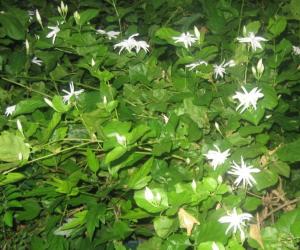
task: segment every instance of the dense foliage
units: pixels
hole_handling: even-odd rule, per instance
[[[299,249],[300,237],[300,133],[300,97],[300,0],[267,1],[221,0],[145,0],[127,1],[123,0],[47,1],[43,0],[9,1],[2,0],[0,18],[0,95],[1,111],[0,160],[1,220],[0,241],[1,249],[84,249],[136,249],[141,250],[174,249],[224,250],[261,249],[272,250]]]

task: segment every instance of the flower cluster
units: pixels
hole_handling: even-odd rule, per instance
[[[120,48],[119,53],[119,54],[125,49],[129,52],[131,52],[134,48],[137,54],[142,48],[145,52],[147,52],[149,51],[149,45],[144,41],[138,41],[134,38],[136,37],[140,34],[137,33],[132,35],[127,39],[123,40],[123,41],[114,45],[114,49]]]

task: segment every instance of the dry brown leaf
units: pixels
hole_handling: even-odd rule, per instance
[[[262,240],[259,226],[256,224],[251,224],[250,226],[250,230],[249,234],[252,239],[256,240],[263,249],[264,249],[264,246]]]
[[[178,214],[180,224],[180,228],[185,228],[187,230],[187,234],[188,236],[191,235],[192,230],[194,225],[195,224],[199,225],[200,223],[196,218],[187,212],[182,208],[180,208]]]

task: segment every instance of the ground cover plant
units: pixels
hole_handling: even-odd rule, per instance
[[[0,126],[0,188],[1,192],[0,221],[0,249],[115,249],[119,250],[132,249],[145,250],[172,249],[224,250],[261,249],[272,250],[299,249],[300,241],[300,137],[299,133],[300,79],[300,0],[269,1],[189,0],[124,1],[120,0],[52,1],[37,0],[17,1],[3,1],[0,5],[0,101],[1,105]]]

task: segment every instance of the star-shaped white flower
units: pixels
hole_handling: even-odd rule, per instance
[[[241,158],[241,165],[239,165],[233,161],[232,169],[232,170],[227,173],[237,176],[236,181],[235,179],[234,183],[237,187],[242,181],[243,187],[246,187],[248,184],[250,187],[254,186],[252,185],[257,183],[256,182],[252,175],[253,173],[257,173],[261,171],[257,168],[255,168],[252,166],[251,165],[247,166],[244,161],[242,155]]]
[[[69,105],[70,101],[70,100],[73,95],[76,99],[82,92],[83,94],[84,90],[85,89],[81,89],[77,91],[75,91],[73,82],[71,80],[70,84],[69,82],[70,92],[66,90],[63,89],[62,91],[68,95],[64,95],[63,98],[63,100],[64,102],[68,102]]]
[[[39,65],[37,66],[42,66],[43,61],[38,59],[39,58],[36,57],[32,58],[31,62],[34,64]]]
[[[293,54],[298,55],[300,55],[300,47],[294,46],[292,46],[293,50]]]
[[[235,207],[231,212],[230,213],[229,211],[227,216],[222,216],[218,221],[221,223],[229,223],[229,225],[226,231],[226,235],[231,229],[233,229],[233,233],[236,233],[238,229],[240,232],[242,240],[243,239],[245,238],[245,234],[244,233],[243,228],[245,225],[245,221],[247,221],[251,220],[252,216],[252,215],[248,213],[244,213],[238,214]]]
[[[14,106],[8,106],[5,111],[5,115],[7,116],[11,115],[15,112],[16,108],[16,105],[12,105]]]
[[[252,49],[252,50],[256,51],[257,48],[262,49],[261,41],[262,42],[266,41],[268,40],[262,37],[256,36],[255,35],[253,32],[249,32],[247,37],[238,37],[237,40],[241,43],[249,43]]]
[[[56,37],[59,32],[60,32],[60,27],[59,29],[58,25],[54,26],[48,26],[48,29],[53,30],[49,32],[46,37],[49,38],[53,37],[52,38],[52,44],[56,43],[55,42]]]
[[[132,35],[127,39],[126,39],[119,43],[114,45],[114,49],[119,48],[120,48],[119,53],[119,54],[125,49],[129,52],[131,52],[134,48],[136,51],[137,54],[142,48],[145,52],[148,52],[150,46],[144,41],[137,41],[134,37],[138,36],[139,34],[137,33]]]
[[[215,64],[213,65],[214,71],[214,75],[216,79],[220,76],[222,79],[226,73],[226,67],[231,67],[235,66],[235,62],[232,60],[231,60],[227,62],[225,62],[225,60],[219,65]]]
[[[188,68],[189,72],[190,71],[201,65],[203,65],[207,66],[208,64],[206,61],[200,60],[198,61],[197,61],[193,63],[187,65],[184,67]]]
[[[223,152],[222,153],[217,145],[214,145],[214,147],[218,150],[209,150],[207,154],[204,154],[208,160],[211,160],[210,164],[213,168],[215,171],[218,166],[223,164],[227,159],[230,155],[229,151],[231,150],[229,149],[228,149]]]
[[[177,43],[179,42],[184,44],[185,48],[187,48],[191,46],[192,46],[193,43],[197,41],[197,38],[193,35],[188,32],[184,33],[180,34],[182,35],[176,37],[172,37],[173,41],[174,39],[176,44]]]
[[[120,32],[114,31],[106,31],[101,29],[97,29],[99,30],[96,30],[96,33],[104,35],[106,35],[109,40],[117,38],[119,36]]]
[[[237,106],[236,110],[237,110],[241,107],[243,107],[240,112],[241,113],[242,113],[248,108],[252,105],[255,110],[257,109],[257,100],[264,97],[264,94],[260,92],[262,91],[256,87],[254,88],[249,92],[243,87],[242,88],[243,92],[240,92],[236,91],[235,95],[231,98],[235,99],[239,99],[237,100],[241,103]]]

